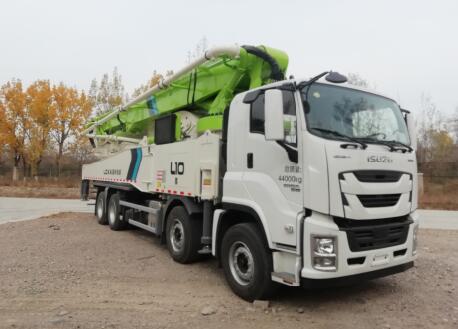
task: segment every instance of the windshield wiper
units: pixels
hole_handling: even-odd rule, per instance
[[[393,140],[389,140],[391,141],[386,141],[386,142],[391,144],[394,145],[406,148],[409,152],[413,152],[413,148],[410,146],[399,141]]]
[[[410,146],[398,141],[394,140],[381,140],[373,138],[369,138],[369,136],[359,138],[357,138],[368,143],[372,143],[377,144],[388,146],[390,148],[390,152],[401,150],[405,152],[406,151],[411,152],[414,150]],[[403,147],[403,149],[402,149],[398,147]]]
[[[321,128],[317,127],[311,127],[310,129],[319,131],[324,133],[331,134],[335,136],[340,137],[348,141],[359,144],[363,150],[367,148],[367,144],[362,141],[341,133],[337,131],[326,129]]]

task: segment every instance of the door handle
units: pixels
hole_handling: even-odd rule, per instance
[[[247,168],[252,169],[253,167],[253,153],[247,153]]]

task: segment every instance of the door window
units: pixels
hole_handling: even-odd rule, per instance
[[[250,120],[250,132],[264,134],[265,132],[264,125],[265,117],[265,113],[264,104],[265,96],[266,95],[262,94],[257,97],[257,99],[252,103],[251,107]]]
[[[283,111],[284,115],[283,119],[284,121],[285,143],[295,146],[297,145],[297,133],[296,112],[296,108],[294,96],[294,93],[290,91],[283,91]]]
[[[297,130],[296,107],[294,95],[294,92],[288,91],[282,91],[283,99],[284,126],[285,132],[285,143],[295,146],[297,145]],[[264,103],[265,97],[263,93],[251,104],[250,117],[250,132],[264,134],[265,132],[264,126],[265,116],[265,110]]]

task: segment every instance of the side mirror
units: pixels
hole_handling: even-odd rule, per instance
[[[405,116],[407,127],[409,134],[411,145],[411,146],[415,151],[417,148],[417,143],[416,128],[415,123],[413,119],[412,115],[410,112],[405,114],[407,115]]]
[[[277,89],[265,90],[265,119],[264,123],[265,131],[265,136],[266,140],[275,141],[283,141],[285,137],[284,135],[283,104],[283,98],[282,91]]]

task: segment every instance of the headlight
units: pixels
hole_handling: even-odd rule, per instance
[[[323,271],[337,271],[337,237],[328,237],[312,236],[312,248],[311,252],[313,268]]]
[[[335,248],[334,242],[334,238],[326,238],[314,237],[315,245],[314,251],[319,254],[326,254],[326,255],[330,254],[334,254]]]
[[[417,239],[419,226],[418,224],[414,226],[413,231],[413,242],[412,251],[412,255],[416,255],[417,251]]]

